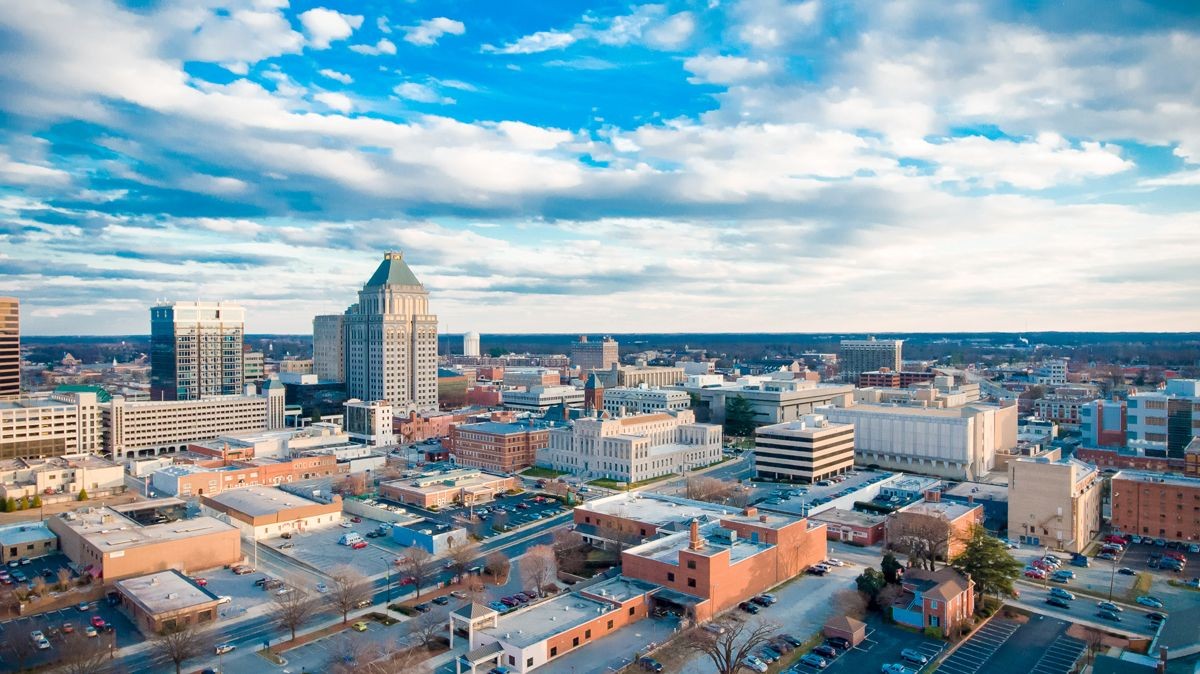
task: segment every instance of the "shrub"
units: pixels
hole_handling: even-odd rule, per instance
[[[932,639],[941,640],[943,639],[943,632],[942,628],[938,627],[926,627],[924,631],[924,635]]]

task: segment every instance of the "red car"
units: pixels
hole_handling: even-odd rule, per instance
[[[351,547],[356,550],[361,549],[368,547],[368,544],[364,541],[359,541],[352,544]]]
[[[203,587],[207,586],[208,582],[205,578],[193,578],[196,585]]]
[[[412,576],[407,576],[400,579],[399,585],[403,586],[410,585],[416,585],[416,578]]]
[[[1046,579],[1046,573],[1039,569],[1028,569],[1023,573],[1027,577],[1037,579]]]
[[[1104,540],[1108,543],[1114,543],[1119,544],[1123,546],[1127,545],[1127,540],[1121,537],[1116,535],[1108,535]]]
[[[361,523],[362,521],[361,517],[357,516],[355,516],[350,519],[354,523]]]
[[[92,626],[98,629],[105,627],[105,621],[101,616],[96,615],[92,616],[90,622]]]
[[[1169,551],[1165,553],[1164,552],[1164,556],[1171,559],[1174,559],[1181,562],[1186,562],[1186,557],[1183,553],[1176,551]]]

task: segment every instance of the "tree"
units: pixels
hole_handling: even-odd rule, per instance
[[[908,557],[910,567],[931,570],[936,570],[936,561],[947,559],[949,546],[953,538],[953,530],[944,513],[926,514],[915,512],[905,512],[902,517],[893,517],[888,520],[887,536],[888,546]]]
[[[40,494],[35,494],[32,499],[30,507],[35,508],[41,508],[43,504]]]
[[[25,496],[21,496],[21,497],[17,499],[16,505],[18,510],[23,510],[27,509],[28,505],[27,500]]]
[[[494,358],[498,358],[505,355],[509,353],[508,349],[501,347],[491,347],[488,351],[489,355]]]
[[[832,598],[832,603],[836,615],[848,616],[860,619],[865,615],[868,605],[868,599],[863,593],[855,590],[844,589],[835,592]]]
[[[553,546],[559,568],[568,573],[579,575],[586,571],[587,551],[590,547],[577,532],[564,529],[555,529],[553,539]]]
[[[952,560],[951,566],[969,575],[975,581],[976,591],[983,595],[1013,595],[1013,583],[1020,576],[1023,565],[1010,554],[1004,543],[989,534],[982,526],[975,525],[964,543],[964,550]]]
[[[89,497],[87,492],[85,488],[81,488],[77,498],[78,501],[87,501]]]
[[[423,548],[412,546],[404,552],[406,560],[402,566],[406,573],[415,580],[416,598],[420,597],[422,587],[427,584],[434,574],[436,567],[436,561],[432,554]]]
[[[486,588],[482,579],[477,576],[473,575],[467,577],[463,587],[463,591],[467,596],[467,600],[473,603],[486,603]]]
[[[275,594],[272,600],[275,617],[280,626],[290,631],[291,639],[295,640],[297,630],[312,619],[317,609],[317,604],[307,592],[296,582],[290,582],[286,585],[292,590],[283,594]]]
[[[448,561],[451,565],[450,569],[453,573],[456,579],[461,580],[465,575],[467,570],[474,564],[474,560],[479,556],[479,550],[478,546],[464,540],[455,543],[452,538],[452,542],[448,554]]]
[[[872,568],[868,567],[856,579],[856,586],[858,590],[866,598],[870,605],[878,607],[878,596],[887,584],[883,576],[884,575]]]
[[[543,589],[552,584],[557,577],[557,561],[553,547],[548,545],[540,545],[529,548],[520,561],[520,567],[522,580],[525,585],[534,587],[539,596],[543,594]]]
[[[485,560],[485,570],[496,579],[497,584],[506,584],[511,570],[511,562],[504,553],[496,551],[489,554]]]
[[[446,626],[448,618],[436,612],[430,611],[419,615],[412,623],[411,631],[413,635],[419,639],[426,649],[433,649],[441,637],[442,632]]]
[[[725,433],[730,436],[743,437],[749,437],[754,434],[755,424],[755,413],[750,402],[740,394],[726,401],[725,420]]]
[[[165,628],[152,639],[152,649],[156,654],[169,660],[174,663],[176,674],[181,674],[183,663],[201,656],[209,652],[212,647],[206,634],[199,632],[192,624]]]
[[[70,570],[64,567],[60,567],[57,576],[57,587],[60,592],[64,592],[70,589],[71,585],[71,574]]]
[[[348,622],[348,612],[360,607],[364,602],[369,603],[373,596],[373,587],[366,577],[355,568],[348,566],[341,566],[334,569],[330,574],[329,595],[329,601],[343,616],[343,623]]]
[[[89,639],[81,633],[77,632],[69,635],[64,635],[64,645],[59,651],[62,655],[53,671],[57,674],[100,674],[106,670],[110,662],[109,646],[100,639]]]
[[[17,671],[23,670],[26,663],[35,653],[36,649],[27,632],[18,629],[11,625],[0,634],[0,654],[4,655],[0,658],[0,662],[12,663]]]
[[[706,630],[695,630],[687,645],[688,649],[707,656],[714,666],[714,674],[736,674],[742,666],[742,660],[768,639],[777,628],[775,625],[761,621],[755,623],[736,621],[721,622],[725,629],[721,634],[715,634]]]
[[[4,503],[4,512],[16,512],[16,502],[14,498],[9,496]]]
[[[900,573],[903,567],[894,554],[889,551],[884,554],[881,563],[881,568],[884,578],[887,583],[892,584],[899,582]]]

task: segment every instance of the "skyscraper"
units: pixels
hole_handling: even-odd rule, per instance
[[[463,355],[476,357],[480,356],[480,336],[478,332],[471,331],[463,334]]]
[[[197,302],[161,303],[151,308],[151,395],[153,400],[196,400],[203,396],[239,394],[243,391],[244,373],[243,347],[245,311],[243,307],[225,302]]]
[[[20,393],[20,340],[19,317],[19,299],[12,297],[0,297],[0,400],[17,398]]]
[[[344,317],[345,375],[348,396],[366,401],[388,401],[396,415],[406,415],[411,411],[436,410],[438,405],[437,382],[437,316],[428,313],[428,293],[404,261],[401,252],[389,252],[359,293],[359,301],[349,309]]]
[[[313,318],[313,371],[321,381],[345,382],[344,365],[345,358],[344,341],[344,316],[340,314],[333,315],[320,315]]]
[[[580,336],[579,341],[571,344],[569,353],[571,364],[580,367],[582,371],[593,370],[607,370],[614,364],[619,363],[619,344],[609,336],[604,336],[600,342],[589,342],[587,336]]]
[[[848,382],[856,383],[861,373],[879,371],[884,368],[897,372],[901,370],[903,340],[878,340],[872,336],[865,340],[841,340],[838,366],[839,372]]]

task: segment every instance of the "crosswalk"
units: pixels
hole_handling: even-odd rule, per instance
[[[990,659],[1021,625],[1004,620],[994,619],[979,630],[944,661],[938,669],[939,674],[975,674],[983,670]]]

